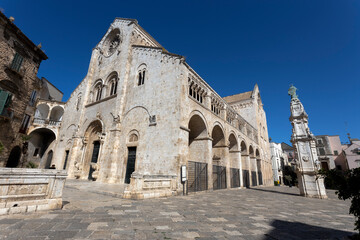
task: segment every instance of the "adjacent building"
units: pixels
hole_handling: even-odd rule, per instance
[[[280,184],[284,184],[284,174],[285,166],[289,165],[288,157],[288,153],[285,153],[282,148],[282,143],[280,143],[270,142],[271,157],[272,161],[273,178],[275,183]]]
[[[346,170],[352,169],[360,167],[360,140],[355,138],[353,139],[349,137],[349,141],[351,141],[347,144],[343,144],[342,147],[342,153],[341,153],[339,158],[339,162],[342,162],[344,166],[343,169]]]
[[[335,168],[339,170],[341,170],[345,167],[339,156],[341,154],[342,150],[342,146],[340,141],[340,137],[337,135],[317,135],[316,137],[315,135],[318,158],[318,159],[321,163],[321,168],[325,170],[333,169]]]
[[[285,153],[287,160],[288,158],[288,162],[292,167],[294,171],[296,167],[296,165],[295,152],[293,147],[284,142],[282,142],[281,145],[281,150],[282,148],[284,155]]]
[[[42,80],[37,77],[37,73],[40,66],[41,61],[47,59],[46,54],[25,35],[14,23],[14,17],[7,18],[4,14],[0,12],[0,104],[0,143],[3,149],[0,154],[0,166],[12,167],[23,166],[28,145],[26,144],[27,139],[26,135],[28,127],[35,109],[35,101],[42,88]]]

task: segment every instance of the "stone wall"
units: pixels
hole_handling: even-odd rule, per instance
[[[9,113],[12,112],[12,117],[0,116],[0,141],[4,144],[4,149],[0,154],[0,166],[6,166],[10,154],[14,147],[18,147],[22,148],[22,134],[19,133],[25,114],[31,116],[34,112],[34,108],[28,104],[33,90],[40,91],[40,80],[36,77],[41,61],[48,57],[18,29],[16,25],[11,22],[0,11],[0,89],[4,90],[12,94],[12,100],[7,110]],[[22,63],[18,71],[12,68],[12,62],[16,53],[23,57]],[[21,155],[20,165],[22,165],[25,158]]]
[[[62,206],[62,193],[65,181],[67,175],[65,171],[36,169],[0,168],[0,215],[31,212],[54,209],[60,209]]]

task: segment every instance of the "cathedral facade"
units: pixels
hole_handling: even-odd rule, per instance
[[[183,183],[189,192],[236,187],[246,187],[258,185],[273,185],[272,172],[266,118],[257,84],[252,91],[222,98],[187,64],[184,57],[167,51],[132,19],[116,18],[102,39],[93,50],[87,75],[73,92],[64,107],[64,112],[53,149],[52,165],[59,169],[67,169],[69,178],[86,179],[108,183],[127,183],[124,197],[138,199],[173,195],[183,191]],[[181,182],[181,167],[186,166],[186,182]]]

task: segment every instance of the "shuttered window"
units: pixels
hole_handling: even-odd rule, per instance
[[[13,70],[18,71],[19,71],[23,61],[23,57],[20,54],[16,53],[12,62],[11,67]]]
[[[32,106],[33,106],[34,103],[36,99],[37,91],[35,90],[33,90],[31,95],[30,98],[29,105]]]
[[[22,122],[21,127],[19,131],[20,133],[24,133],[25,134],[30,120],[30,116],[26,114],[25,114]]]
[[[0,91],[0,114],[2,113],[4,109],[7,102],[7,101],[9,94],[8,92],[1,90]]]

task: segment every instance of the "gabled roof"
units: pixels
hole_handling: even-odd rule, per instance
[[[252,97],[252,95],[253,91],[250,91],[242,93],[229,96],[223,98],[226,102],[231,103],[245,100],[253,98]]]

